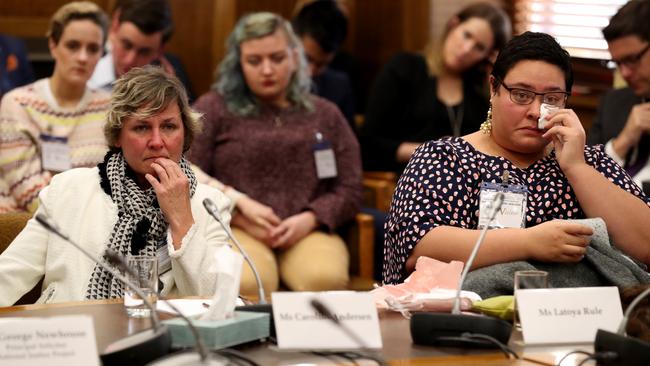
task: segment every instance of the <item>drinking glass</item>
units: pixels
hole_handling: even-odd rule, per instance
[[[516,271],[514,275],[514,293],[515,297],[514,310],[514,319],[513,324],[517,329],[521,329],[521,326],[518,311],[516,300],[517,291],[524,289],[533,289],[548,288],[548,274],[546,271],[532,270],[526,270],[522,271]]]
[[[127,264],[134,274],[126,273],[127,278],[143,292],[154,308],[156,306],[158,287],[158,262],[155,256],[127,256]],[[124,292],[124,306],[129,317],[149,317],[151,314],[151,310],[137,293],[125,285]]]

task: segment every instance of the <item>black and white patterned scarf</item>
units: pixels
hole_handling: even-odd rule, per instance
[[[108,151],[103,162],[98,165],[102,188],[112,199],[118,207],[118,218],[108,241],[107,248],[119,253],[125,257],[129,254],[138,255],[156,256],[156,250],[159,242],[166,241],[166,234],[168,225],[158,204],[153,188],[142,190],[136,183],[135,174],[128,166],[121,152]],[[88,284],[85,299],[94,299],[117,298],[123,296],[123,284],[116,278],[96,264]],[[190,198],[195,193],[197,182],[188,162],[182,157],[180,167],[188,178],[190,183]]]

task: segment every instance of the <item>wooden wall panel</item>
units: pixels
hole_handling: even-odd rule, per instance
[[[212,82],[212,72],[217,62],[213,53],[213,42],[216,42],[214,35],[215,29],[225,22],[214,16],[217,6],[216,2],[212,0],[170,0],[175,27],[174,34],[166,48],[166,50],[180,57],[192,82],[192,87],[197,95],[208,90]]]
[[[0,3],[0,32],[22,37],[44,37],[47,29],[50,18],[55,11],[64,4],[68,3],[69,0],[2,0]],[[93,0],[103,9],[107,10],[114,0]]]
[[[185,64],[197,96],[207,91],[213,80],[214,70],[223,57],[225,40],[240,16],[253,11],[272,11],[291,18],[298,0],[170,0],[175,24],[175,33],[166,49],[178,55]],[[395,53],[403,50],[416,51],[424,47],[430,31],[431,0],[347,0],[349,16],[349,35],[344,47],[359,63],[364,87],[368,89],[382,65]],[[0,0],[0,32],[27,38],[44,37],[50,15],[68,0]],[[109,12],[116,0],[93,0]]]

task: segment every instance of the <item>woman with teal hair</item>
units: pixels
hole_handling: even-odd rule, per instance
[[[343,289],[347,286],[349,257],[344,243],[334,231],[354,216],[360,206],[361,196],[361,168],[359,146],[348,124],[335,105],[310,93],[310,80],[303,50],[289,23],[279,16],[271,13],[254,13],[241,18],[228,39],[226,56],[218,68],[216,81],[211,91],[200,97],[194,106],[205,117],[205,129],[193,145],[189,158],[205,172],[246,195],[238,201],[232,222],[235,233],[258,267],[266,290],[273,291],[278,288],[280,279],[290,289],[298,291]],[[241,289],[244,294],[256,294],[254,277],[247,267],[243,269]]]

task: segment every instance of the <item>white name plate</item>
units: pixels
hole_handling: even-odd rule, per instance
[[[340,292],[276,292],[272,294],[273,312],[278,343],[278,347],[285,350],[348,349],[371,348],[382,348],[382,343],[377,312],[372,296],[366,292],[356,292],[342,291]],[[339,319],[340,326],[320,314],[311,304],[313,299],[317,299],[329,309],[332,314]]]
[[[99,360],[92,317],[88,316],[58,316],[47,318],[0,318],[0,364],[19,366],[36,365],[63,366],[82,365],[99,366]]]
[[[526,344],[563,343],[593,343],[598,329],[616,332],[623,317],[618,288],[614,287],[587,287],[583,288],[533,289],[517,290],[516,301],[522,328],[523,339]]]

